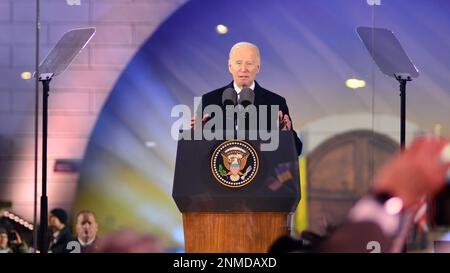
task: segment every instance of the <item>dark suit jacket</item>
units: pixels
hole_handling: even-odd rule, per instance
[[[281,112],[290,116],[287,104],[285,99],[281,96],[263,88],[255,81],[255,87],[254,91],[255,95],[255,99],[254,104],[258,111],[258,106],[264,105],[268,106],[267,129],[269,130],[271,129],[270,122],[270,105],[278,105]],[[205,108],[209,105],[219,105],[225,113],[225,109],[222,103],[222,94],[226,88],[233,88],[233,82],[232,82],[226,86],[220,88],[212,91],[202,96],[202,113]],[[294,135],[296,148],[299,156],[302,150],[302,142],[298,137],[296,133],[292,128]],[[257,124],[259,129],[259,112],[258,115],[258,120]],[[202,117],[201,113],[197,113],[197,116]],[[211,117],[215,116],[212,113]],[[225,117],[224,119],[224,125],[225,123]]]
[[[71,250],[67,248],[68,243],[75,240],[71,234],[71,232],[68,226],[65,226],[60,232],[58,236],[55,238],[50,237],[49,252],[56,253],[69,253]]]

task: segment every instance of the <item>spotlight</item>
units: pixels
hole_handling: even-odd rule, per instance
[[[224,24],[220,24],[216,26],[216,32],[219,34],[223,35],[227,33],[228,31],[228,30],[227,26],[223,25]]]
[[[347,87],[351,89],[355,89],[362,88],[366,86],[366,82],[364,80],[360,80],[355,78],[351,78],[347,80],[346,81],[345,83]]]
[[[21,73],[21,77],[23,80],[27,80],[31,79],[32,75],[31,72],[25,71]]]
[[[157,143],[152,141],[147,141],[146,143],[145,141],[145,146],[148,148],[153,148],[157,146]]]

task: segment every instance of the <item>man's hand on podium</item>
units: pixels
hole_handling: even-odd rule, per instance
[[[195,115],[191,118],[190,125],[190,129],[193,129],[195,125],[195,120],[196,122],[197,115]],[[208,114],[206,114],[203,116],[202,123],[202,129],[204,125],[207,122],[210,117]]]
[[[283,115],[283,112],[281,111],[278,112],[279,124],[279,128],[284,131],[286,131],[291,130],[292,126],[291,120],[290,119],[288,115],[286,114]]]

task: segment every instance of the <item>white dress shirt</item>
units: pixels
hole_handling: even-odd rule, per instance
[[[233,81],[234,90],[237,92],[238,96],[238,101],[240,98],[240,93],[242,90],[242,88],[241,88]],[[255,81],[253,81],[251,85],[250,84],[249,88],[254,91],[255,85]]]

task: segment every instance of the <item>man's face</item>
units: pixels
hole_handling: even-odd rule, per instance
[[[77,236],[85,242],[89,241],[95,238],[98,230],[98,225],[94,216],[92,213],[83,213],[78,216],[76,226]]]
[[[241,88],[248,87],[252,84],[260,70],[260,66],[258,58],[256,49],[251,46],[247,46],[243,45],[236,48],[232,51],[229,61],[229,72],[232,74],[234,82]]]
[[[49,229],[50,229],[54,232],[59,230],[62,229],[62,224],[58,218],[52,214],[50,214],[48,224]]]
[[[1,233],[0,236],[0,249],[5,249],[8,245],[8,234],[4,233]]]

